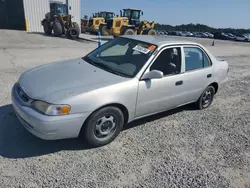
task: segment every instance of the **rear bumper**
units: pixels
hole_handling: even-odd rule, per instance
[[[83,113],[77,114],[73,114],[62,116],[47,116],[39,113],[31,108],[27,106],[22,105],[22,104],[19,99],[16,95],[14,90],[14,86],[11,93],[12,103],[14,109],[18,119],[25,128],[34,135],[42,139],[49,140],[54,140],[70,138],[74,138],[78,137],[79,134],[82,126],[89,114]]]

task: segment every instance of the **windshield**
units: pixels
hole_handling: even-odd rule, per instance
[[[61,14],[65,15],[66,13],[66,6],[62,4],[51,4],[51,13],[56,14]]]
[[[131,78],[135,76],[141,69],[145,64],[153,53],[157,47],[154,45],[147,43],[131,39],[124,38],[120,37],[121,38],[116,38],[106,43],[100,47],[90,53],[83,58],[84,60],[93,65],[115,74],[125,77],[129,77]]]
[[[111,19],[115,16],[114,15],[113,13],[107,13],[106,19],[107,17],[107,19]]]
[[[140,11],[132,11],[132,19],[138,19],[139,21],[140,17]]]
[[[131,16],[131,11],[129,10],[124,10],[124,15],[122,16],[130,18]]]

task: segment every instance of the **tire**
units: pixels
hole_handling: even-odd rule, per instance
[[[115,107],[109,106],[111,107],[105,107],[98,110],[92,114],[90,116],[86,122],[83,126],[81,131],[81,135],[86,142],[90,145],[96,147],[98,147],[106,145],[113,141],[119,134],[123,127],[124,123],[124,116],[121,110]],[[112,122],[115,122],[115,126],[113,129],[110,126],[114,125]],[[104,137],[105,134],[109,134],[105,136]],[[114,119],[113,121],[110,119]],[[106,128],[106,133],[105,131]]]
[[[84,27],[81,28],[81,33],[86,33],[86,28]]]
[[[212,103],[214,98],[215,92],[215,88],[212,86],[208,86],[203,92],[200,97],[196,103],[197,108],[201,110],[204,109],[208,108]],[[210,93],[209,95],[207,94]]]
[[[248,39],[244,39],[245,42],[248,42]]]
[[[107,30],[107,26],[105,25],[100,25],[99,29],[102,36],[107,36],[110,34],[105,30]]]
[[[73,25],[75,27],[70,28],[67,33],[67,37],[73,39],[77,39],[79,36],[80,32],[80,28],[78,24],[74,22]]]
[[[78,35],[77,36],[78,39],[80,32],[81,32],[80,27],[76,22],[73,22],[74,27],[77,31]]]
[[[150,29],[148,30],[147,30],[146,34],[149,35],[157,35],[156,31],[154,29]]]
[[[51,35],[52,33],[52,29],[49,24],[49,22],[45,21],[43,21],[43,25],[44,33],[47,35]]]
[[[62,27],[60,23],[60,22],[55,21],[53,24],[53,32],[54,36],[59,37],[63,36],[62,35]]]
[[[124,35],[134,35],[135,33],[133,29],[128,28],[126,29],[125,30],[123,34]]]

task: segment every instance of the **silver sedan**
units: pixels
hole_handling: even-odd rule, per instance
[[[198,109],[204,109],[210,106],[216,93],[227,82],[229,69],[226,61],[218,60],[203,46],[194,42],[170,40],[166,37],[154,36],[122,36],[108,42],[83,57],[70,60],[51,63],[31,69],[23,73],[12,89],[12,103],[18,118],[25,128],[38,137],[47,140],[74,138],[81,136],[88,143],[93,146],[100,146],[108,144],[116,138],[125,124],[137,119],[171,109],[190,103],[195,103]]]

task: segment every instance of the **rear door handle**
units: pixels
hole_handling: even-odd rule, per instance
[[[183,83],[183,81],[177,81],[175,84],[176,86],[184,84]]]
[[[212,76],[212,74],[208,74],[207,77],[207,78],[211,78]]]

